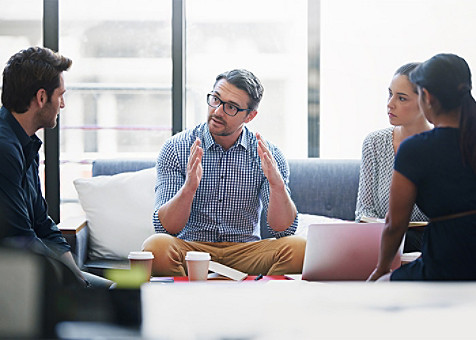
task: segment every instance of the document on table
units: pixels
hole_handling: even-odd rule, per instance
[[[209,270],[226,277],[230,278],[236,281],[241,281],[245,279],[248,275],[248,274],[219,263],[218,262],[210,261],[209,266]]]
[[[365,223],[385,223],[385,219],[381,218],[371,217],[366,216],[362,216],[360,222]],[[409,227],[420,227],[425,226],[429,223],[425,221],[410,221],[409,223]]]

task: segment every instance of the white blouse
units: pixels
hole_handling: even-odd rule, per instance
[[[385,218],[389,204],[389,193],[395,158],[393,143],[393,134],[394,126],[384,129],[372,132],[367,136],[363,142],[358,194],[355,216],[358,223],[363,216],[381,218]],[[411,217],[411,221],[427,221],[428,219],[415,204]]]

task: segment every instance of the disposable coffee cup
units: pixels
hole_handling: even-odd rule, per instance
[[[152,264],[154,257],[153,253],[148,251],[133,251],[129,253],[128,258],[130,262],[131,271],[135,272],[141,276],[141,281],[146,282],[150,281],[151,274]]]
[[[210,254],[205,252],[189,251],[186,255],[185,259],[186,261],[189,281],[203,281],[207,280],[208,274],[209,264],[210,258]]]

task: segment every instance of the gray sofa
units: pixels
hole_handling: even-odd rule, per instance
[[[299,212],[305,214],[320,215],[352,221],[354,217],[359,178],[360,160],[333,160],[314,158],[307,159],[289,159],[290,173],[289,184],[292,198],[296,205]],[[127,260],[112,260],[108,259],[91,261],[87,256],[88,252],[88,229],[86,221],[73,226],[60,226],[68,241],[72,245],[78,264],[86,270],[101,275],[104,268],[124,268],[128,266]],[[92,176],[113,175],[124,172],[136,171],[153,167],[155,164],[154,160],[112,159],[114,160],[100,159],[93,162]],[[266,214],[262,214],[261,228],[262,238],[267,238],[271,236],[266,227],[265,218]]]

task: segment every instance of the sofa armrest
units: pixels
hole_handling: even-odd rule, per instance
[[[58,224],[58,227],[61,231],[67,242],[70,244],[73,255],[77,264],[79,268],[83,268],[85,262],[87,257],[87,253],[89,236],[89,231],[86,220],[85,216],[79,216],[77,217],[72,217],[65,220]]]

